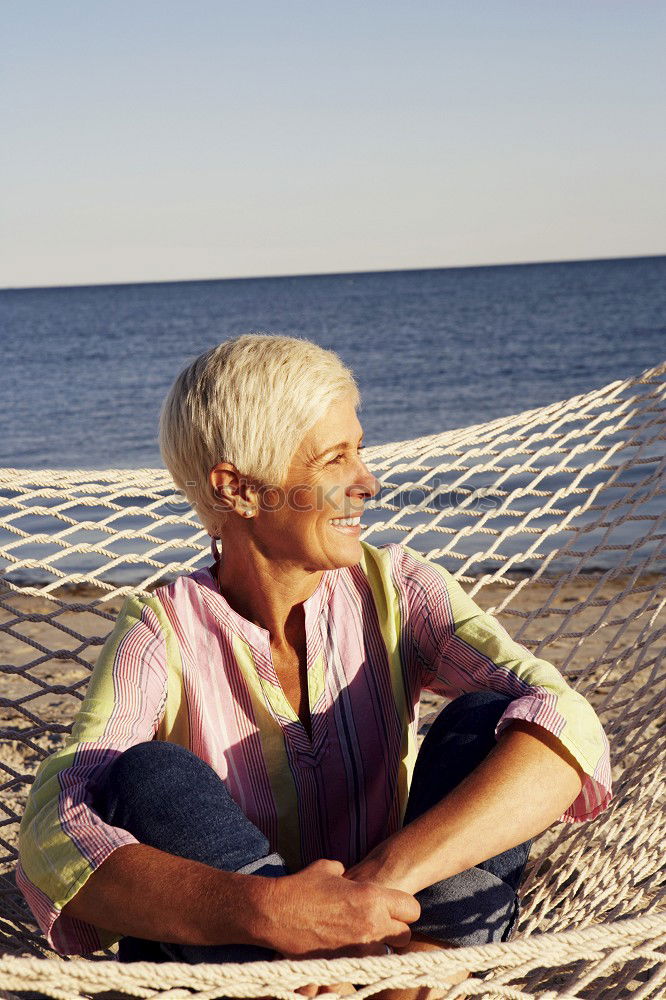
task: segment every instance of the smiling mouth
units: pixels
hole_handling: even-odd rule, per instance
[[[349,535],[356,535],[360,533],[361,524],[360,523],[360,516],[347,518],[337,518],[329,520],[329,523],[337,532]]]

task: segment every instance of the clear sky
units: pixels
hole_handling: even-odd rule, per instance
[[[666,89],[664,73],[666,6],[662,0],[524,0],[398,0],[235,0],[78,0],[5,0],[0,5],[2,126],[0,240],[0,287],[363,270],[659,254],[666,252]]]

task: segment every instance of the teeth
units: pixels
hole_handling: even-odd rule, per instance
[[[341,518],[331,519],[331,523],[334,525],[355,526],[360,524],[360,516],[353,518]]]

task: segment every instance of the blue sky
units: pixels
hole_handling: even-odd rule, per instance
[[[666,253],[665,4],[640,0],[564,2],[324,2],[190,0],[181,3],[11,0],[0,5],[2,121],[0,240],[0,286],[91,283],[459,265]]]

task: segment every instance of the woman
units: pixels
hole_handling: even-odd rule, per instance
[[[163,407],[160,436],[163,459],[213,539],[214,566],[183,576],[148,597],[129,597],[100,656],[70,741],[40,767],[22,825],[19,884],[51,943],[63,953],[84,953],[121,936],[121,960],[242,961],[277,954],[304,955],[437,947],[506,939],[516,919],[516,893],[531,839],[559,817],[572,821],[590,819],[607,806],[610,796],[607,742],[593,711],[552,666],[513,642],[495,620],[477,607],[447,572],[400,545],[377,548],[360,542],[361,517],[380,485],[364,464],[354,378],[335,355],[305,340],[247,334],[204,353],[178,377]],[[424,687],[450,699],[416,755],[418,700]]]

